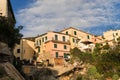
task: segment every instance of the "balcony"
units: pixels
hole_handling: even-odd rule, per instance
[[[70,41],[68,40],[64,41],[60,40],[55,40],[53,37],[51,41],[57,43],[66,44],[70,44]]]
[[[40,44],[36,44],[35,42],[34,46],[37,47],[35,48],[40,47]]]

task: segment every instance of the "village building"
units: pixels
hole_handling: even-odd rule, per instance
[[[103,33],[104,39],[105,40],[103,44],[104,46],[106,43],[109,44],[111,46],[112,46],[117,42],[117,38],[119,38],[120,36],[120,30],[111,30],[107,31]]]
[[[92,42],[96,43],[100,43],[104,42],[104,37],[102,36],[95,36],[94,41]]]
[[[70,49],[72,49],[76,47],[82,51],[84,52],[88,51],[90,52],[94,50],[96,42],[97,43],[104,45],[107,43],[109,43],[109,45],[114,45],[113,42],[113,40],[117,40],[120,34],[118,29],[117,32],[110,31],[104,32],[103,36],[98,36],[91,34],[85,32],[72,27],[69,27],[59,32],[51,31],[49,31],[36,37],[32,38],[25,38],[21,39],[20,44],[15,47],[14,51],[14,55],[22,60],[27,60],[31,61],[33,60],[33,56],[37,57],[36,58],[37,63],[42,63],[40,62],[46,63],[46,65],[50,64],[55,65],[62,65],[66,62],[65,61],[70,59]],[[114,36],[113,34],[114,32]],[[108,33],[109,32],[111,33]]]
[[[35,39],[35,47],[36,45],[38,55],[37,62],[41,62],[41,60],[43,61],[47,61],[48,63],[49,64],[57,65],[55,64],[62,65],[65,58],[66,59],[67,59],[69,54],[70,54],[70,45],[69,36],[63,33],[56,32],[52,31],[48,32],[39,36]]]
[[[5,17],[10,25],[14,26],[16,22],[12,8],[12,6],[10,0],[0,0],[0,16]]]
[[[25,60],[30,62],[31,64],[32,62],[33,61],[35,57],[37,57],[36,51],[34,43],[35,39],[34,37],[30,37],[28,38],[23,38],[20,40],[20,44],[16,44],[15,48],[14,49],[14,55],[15,57],[20,59],[21,60]]]
[[[16,45],[15,49],[14,50],[14,54],[15,56],[20,58],[22,60],[26,59],[27,60],[31,60],[34,55],[33,56],[33,52],[36,56],[37,58],[37,61],[38,63],[45,62],[48,64],[57,65],[63,65],[64,63],[64,61],[69,60],[70,56],[70,49],[72,49],[76,47],[80,49],[80,50],[85,52],[88,51],[93,51],[94,47],[95,47],[95,43],[98,43],[101,39],[96,37],[96,36],[93,35],[82,31],[74,28],[72,27],[65,29],[59,32],[51,31],[49,31],[43,34],[36,37],[35,37],[33,41],[30,40],[30,38],[25,38],[21,39],[20,44],[21,45]]]
[[[72,49],[76,47],[80,49],[80,50],[85,52],[86,51],[93,51],[94,45],[95,35],[91,34],[88,33],[78,29],[72,27],[68,27],[70,28],[67,28],[61,31],[60,32],[70,36],[70,44],[71,42],[70,47]]]

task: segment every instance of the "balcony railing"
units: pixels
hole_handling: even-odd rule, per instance
[[[36,47],[40,47],[40,44],[36,44],[35,42],[34,46]]]
[[[53,38],[52,39],[53,42],[64,43],[70,44],[70,41],[68,40],[62,41],[64,40],[58,40],[60,39],[56,40]]]

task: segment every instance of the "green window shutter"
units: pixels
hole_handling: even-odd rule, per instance
[[[47,35],[45,38],[46,42],[47,40]]]
[[[73,37],[73,42],[75,42],[75,39]]]
[[[68,58],[66,53],[64,53],[64,58]]]
[[[65,43],[65,36],[63,36],[63,40]]]
[[[40,46],[41,44],[41,40],[39,40]]]
[[[54,44],[54,48],[57,48],[57,44]]]
[[[42,38],[42,42],[44,42],[44,38]]]
[[[64,49],[67,49],[67,47],[68,46],[64,45]]]
[[[88,34],[87,39],[90,39],[90,36]]]
[[[56,52],[56,58],[60,57],[59,56],[58,52]]]
[[[55,40],[58,40],[58,35],[55,35]]]
[[[74,31],[74,35],[77,35],[77,33],[78,32]]]
[[[66,35],[68,35],[68,31],[66,31]]]
[[[38,49],[38,52],[40,52],[40,46]]]

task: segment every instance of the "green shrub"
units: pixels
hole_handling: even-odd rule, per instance
[[[112,80],[118,80],[119,78],[120,77],[116,74],[114,74],[112,78]]]
[[[82,76],[80,75],[79,75],[76,80],[82,80]]]

